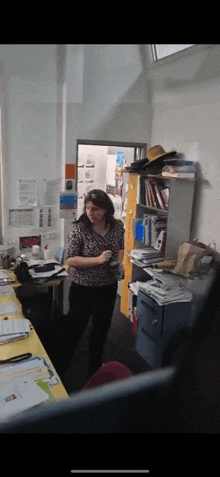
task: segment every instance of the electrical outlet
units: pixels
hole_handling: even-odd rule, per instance
[[[8,245],[12,245],[14,242],[13,238],[11,237],[9,237],[8,240]]]

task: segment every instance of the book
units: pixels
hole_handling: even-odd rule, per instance
[[[167,188],[164,189],[164,186],[157,181],[155,181],[155,178],[148,177],[148,178],[145,182],[145,197],[146,205],[157,209],[166,211],[168,209],[169,199],[169,189]]]
[[[155,246],[156,249],[162,251],[160,252],[164,252],[165,248],[166,235],[166,231],[165,230],[161,230],[160,234],[158,236],[156,241]]]
[[[166,209],[167,210],[168,210],[169,204],[169,189],[167,188],[161,188],[161,192],[164,202]]]
[[[158,209],[159,207],[162,210],[166,210],[165,204],[164,204],[159,185],[156,183],[154,183],[154,187],[156,192],[157,198],[159,205]]]
[[[163,257],[156,257],[154,258],[150,259],[139,260],[135,258],[134,257],[131,261],[137,266],[141,268],[143,268],[154,263],[161,262],[163,259]]]

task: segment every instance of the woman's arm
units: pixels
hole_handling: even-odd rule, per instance
[[[100,256],[96,257],[86,257],[78,256],[70,257],[67,259],[67,263],[70,267],[79,268],[87,268],[93,266],[100,265],[106,262],[111,258],[112,252],[108,250],[109,251],[104,251]]]

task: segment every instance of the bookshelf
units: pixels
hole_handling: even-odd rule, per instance
[[[134,218],[141,218],[145,215],[154,216],[165,219],[166,225],[166,236],[164,254],[163,260],[169,260],[176,259],[179,246],[184,241],[190,240],[190,233],[195,182],[194,179],[188,179],[153,177],[149,177],[144,173],[129,173],[129,177],[127,199],[128,204],[125,225],[125,258],[124,263],[125,273],[125,277],[122,282],[121,297],[121,312],[128,316],[129,290],[128,286],[130,281],[140,277],[147,277],[146,272],[136,265],[130,262],[129,255],[133,249],[146,248],[146,244],[132,236],[132,225]],[[163,209],[151,206],[147,200],[146,187],[147,181],[154,182],[158,184],[160,188],[169,189],[169,200],[167,208]]]
[[[194,179],[164,178],[155,176],[154,181],[164,188],[169,190],[169,198],[168,207],[165,211],[148,205],[138,202],[142,199],[143,203],[143,191],[140,184],[139,189],[139,197],[137,197],[137,202],[136,217],[141,218],[144,214],[155,215],[159,217],[164,217],[166,220],[166,239],[164,255],[164,260],[175,259],[177,255],[178,249],[181,243],[190,239],[190,235],[192,212],[194,193],[194,189],[195,183]],[[148,180],[147,176],[140,176],[139,182]],[[148,179],[152,181],[152,177]]]

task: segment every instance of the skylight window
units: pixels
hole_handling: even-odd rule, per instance
[[[152,46],[154,61],[156,61],[173,54],[186,49],[192,46],[195,46],[192,44],[183,44],[177,45],[173,44],[169,45],[163,44],[154,44]]]

